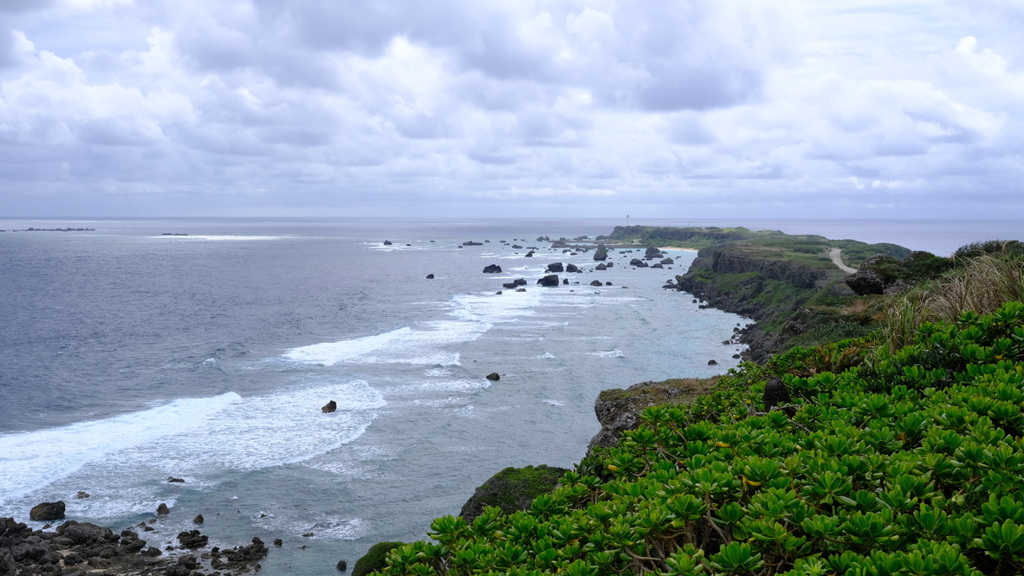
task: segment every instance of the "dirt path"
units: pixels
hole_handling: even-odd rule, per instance
[[[841,256],[841,248],[832,248],[829,254],[830,258],[835,265],[840,269],[845,272],[849,274],[856,273],[857,269],[846,266],[842,261]]]

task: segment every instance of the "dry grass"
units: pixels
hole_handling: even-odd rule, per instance
[[[912,291],[895,300],[886,312],[886,334],[889,345],[893,349],[909,344],[917,327],[926,322],[954,322],[963,312],[972,311],[981,314],[990,314],[1009,301],[1024,301],[1024,262],[1011,258],[1002,258],[985,255],[973,259],[965,266],[955,270],[925,289]]]

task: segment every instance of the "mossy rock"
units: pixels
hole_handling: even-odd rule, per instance
[[[470,523],[483,512],[485,507],[496,507],[508,514],[521,510],[527,510],[538,495],[549,492],[556,487],[560,479],[569,470],[562,468],[540,465],[521,468],[508,467],[497,473],[476,489],[474,494],[461,509],[460,515]]]
[[[364,576],[385,568],[387,555],[393,549],[404,545],[406,543],[391,541],[379,542],[373,546],[356,562],[352,572],[352,576]]]

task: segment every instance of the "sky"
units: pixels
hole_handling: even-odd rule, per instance
[[[1009,0],[0,0],[0,216],[622,217],[1004,218],[1024,215],[1024,4]]]

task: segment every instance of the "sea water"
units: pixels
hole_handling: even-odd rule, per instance
[[[352,562],[376,541],[425,539],[432,518],[457,512],[476,486],[506,466],[542,464],[570,467],[585,454],[588,439],[599,429],[592,406],[600,390],[680,376],[711,376],[735,365],[740,346],[723,344],[745,320],[716,310],[700,309],[687,294],[662,289],[665,281],[686,270],[695,253],[674,250],[671,269],[632,269],[627,262],[639,254],[613,252],[609,271],[595,271],[592,253],[567,254],[538,239],[610,233],[611,222],[566,221],[434,222],[235,220],[41,220],[0,222],[0,321],[0,515],[25,520],[36,502],[64,500],[68,518],[122,528],[153,521],[149,544],[165,546],[203,514],[202,532],[222,547],[246,544],[253,536],[284,541],[263,563],[268,573],[331,573],[340,558]],[[586,270],[555,289],[535,285],[550,262],[572,263]],[[503,289],[502,283],[525,277],[525,292]],[[24,231],[28,228],[91,228],[86,231]],[[502,266],[499,275],[481,272],[489,263]],[[320,411],[330,399],[338,404],[333,414]],[[171,507],[169,516],[156,517],[161,502]]]
[[[221,547],[245,544],[252,536],[284,542],[263,561],[267,573],[329,574],[341,558],[351,563],[377,541],[425,539],[432,518],[457,512],[476,486],[506,466],[541,464],[570,467],[585,454],[587,441],[599,429],[592,406],[600,390],[673,377],[705,377],[735,366],[739,346],[725,343],[745,318],[698,306],[687,294],[662,289],[665,280],[685,272],[695,253],[674,250],[671,269],[634,269],[627,265],[634,253],[612,252],[612,269],[595,272],[592,253],[567,254],[536,238],[606,235],[618,221],[567,221],[88,220],[0,220],[0,422],[0,515],[27,521],[29,507],[43,501],[65,500],[68,518],[122,528],[147,522],[156,530],[142,534],[152,545],[165,546],[203,513],[202,531]],[[985,228],[955,247],[937,225],[888,225],[870,222],[704,221],[657,224],[735,226],[898,243],[942,254],[972,240],[1013,237],[1017,223]],[[545,289],[535,285],[549,262],[575,263],[584,273],[562,275],[573,283]],[[501,288],[516,277],[528,280],[525,293]],[[22,231],[28,228],[92,228],[75,232]],[[500,274],[481,273],[489,263],[501,266]],[[155,515],[161,502],[172,509],[166,517]],[[337,402],[337,412],[320,411],[329,400]]]

